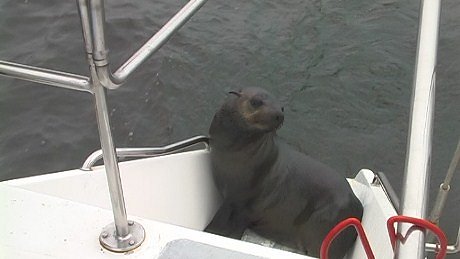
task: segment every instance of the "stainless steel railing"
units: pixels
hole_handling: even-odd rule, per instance
[[[105,166],[114,217],[114,223],[107,225],[100,235],[99,239],[102,246],[109,250],[116,252],[124,252],[129,251],[137,247],[143,242],[145,235],[143,227],[136,222],[128,221],[124,200],[116,152],[111,134],[109,118],[107,109],[105,88],[113,89],[117,88],[149,57],[165,43],[183,25],[189,20],[194,13],[202,7],[206,0],[191,0],[135,53],[113,74],[109,71],[108,51],[105,46],[105,13],[103,0],[77,0],[77,4],[81,22],[86,54],[90,72],[90,77],[82,76],[59,71],[41,68],[5,61],[0,61],[0,75],[70,89],[88,92],[94,96],[95,107],[102,151],[101,151]]]
[[[205,136],[197,136],[188,139],[164,146],[160,147],[136,148],[116,148],[116,154],[118,158],[140,158],[160,156],[177,152],[187,148],[201,143],[204,144],[206,149],[210,148],[209,147],[209,137]],[[102,149],[95,151],[91,154],[87,158],[80,169],[87,171],[92,170],[92,168],[102,157]]]
[[[92,0],[90,3],[90,13],[92,25],[94,56],[97,74],[102,84],[109,89],[117,89],[128,77],[128,76],[166,42],[184,23],[193,16],[195,12],[203,6],[206,0],[193,0],[189,2],[140,48],[112,74],[109,67],[108,52],[106,47],[104,37],[105,33],[105,22],[104,13],[97,10],[103,9],[103,0]],[[79,2],[86,2],[83,0],[79,0]]]
[[[39,83],[54,86],[75,90],[81,91],[92,92],[90,88],[91,85],[88,77],[72,74],[64,72],[47,69],[36,67],[15,63],[0,60],[0,75]]]

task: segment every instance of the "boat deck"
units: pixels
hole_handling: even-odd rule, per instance
[[[1,232],[7,234],[0,236],[1,258],[112,258],[122,256],[139,258],[312,258],[293,253],[202,232],[219,206],[220,200],[210,176],[208,151],[200,150],[152,158],[131,161],[120,163],[125,196],[129,218],[141,224],[146,230],[146,239],[140,247],[128,253],[114,253],[101,248],[98,239],[102,228],[113,220],[105,176],[104,167],[99,167],[92,171],[75,170],[8,181],[0,183],[2,219]],[[370,170],[361,170],[355,179],[350,179],[350,184],[365,208],[363,223],[376,258],[391,258],[393,255],[385,224],[386,219],[396,214],[380,185],[372,184],[374,176]],[[348,258],[366,258],[365,254],[358,240]]]

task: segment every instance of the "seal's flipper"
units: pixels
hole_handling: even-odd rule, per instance
[[[204,231],[207,232],[232,238],[237,239],[241,239],[246,228],[248,227],[249,221],[243,218],[237,214],[235,209],[229,203],[224,203],[219,209],[212,220],[205,229]]]

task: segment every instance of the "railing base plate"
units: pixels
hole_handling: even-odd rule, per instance
[[[106,249],[113,252],[127,252],[132,250],[140,246],[145,238],[145,232],[144,228],[140,224],[133,221],[128,221],[128,225],[129,233],[127,236],[123,237],[118,236],[116,232],[115,224],[113,222],[105,227],[104,228],[99,237],[100,244]]]

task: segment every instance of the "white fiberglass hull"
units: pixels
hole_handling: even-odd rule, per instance
[[[125,254],[112,253],[102,248],[98,240],[102,228],[113,221],[107,184],[103,167],[97,167],[92,171],[74,170],[8,181],[0,183],[0,209],[1,213],[0,230],[0,258],[108,258],[126,256],[133,258],[310,258],[305,256],[214,235],[202,231],[211,219],[219,206],[220,199],[212,180],[209,164],[209,152],[201,150],[120,163],[120,167],[127,210],[130,219],[142,224],[146,232],[146,239],[140,247]],[[376,258],[392,258],[393,254],[386,230],[386,219],[397,214],[380,186],[372,184],[374,176],[370,170],[361,170],[355,178],[349,181],[354,191],[363,204],[365,209],[362,221]],[[358,238],[355,246],[349,254],[349,258],[366,258]]]

